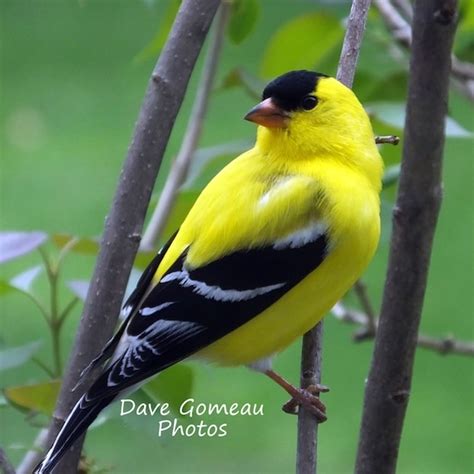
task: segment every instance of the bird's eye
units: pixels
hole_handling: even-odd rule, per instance
[[[314,109],[318,102],[316,97],[311,95],[307,95],[302,101],[302,105],[303,109],[308,110]]]

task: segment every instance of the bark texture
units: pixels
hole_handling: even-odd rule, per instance
[[[434,234],[442,196],[442,161],[445,132],[445,119],[447,108],[451,50],[456,24],[457,0],[418,0],[415,5],[413,25],[413,36],[403,156],[397,201],[393,216],[393,230],[388,270],[374,352],[365,395],[363,415],[356,466],[356,473],[395,473],[402,428],[410,394],[413,365]]]
[[[371,0],[353,0],[348,21],[337,72],[337,79],[351,88],[355,74],[356,67]],[[316,417],[312,414],[307,412],[304,408],[300,408],[298,415],[297,453],[296,470],[297,474],[312,474],[317,472],[317,429],[318,425]],[[301,387],[305,389],[308,385],[319,383],[321,379],[322,345],[323,324],[321,321],[317,326],[303,336],[301,368]]]
[[[151,76],[136,124],[134,133],[120,177],[109,215],[106,219],[99,255],[91,282],[77,334],[49,432],[47,446],[51,444],[73,406],[92,378],[87,376],[77,391],[71,392],[82,370],[101,349],[112,334],[116,325],[129,275],[140,241],[143,224],[153,187],[172,128],[186,91],[189,79],[215,13],[219,5],[219,0],[183,0],[165,46]],[[82,442],[77,441],[55,470],[56,474],[76,472]]]

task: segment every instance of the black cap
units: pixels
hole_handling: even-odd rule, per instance
[[[314,92],[317,83],[320,78],[329,76],[320,73],[304,70],[298,70],[289,72],[278,77],[269,83],[265,88],[262,95],[262,100],[272,97],[278,105],[283,109],[287,111],[291,111],[300,108],[304,97]]]

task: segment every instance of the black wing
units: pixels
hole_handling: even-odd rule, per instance
[[[148,295],[128,324],[113,361],[88,393],[86,399],[92,401],[116,393],[136,384],[175,363],[187,357],[246,323],[271,305],[321,264],[327,252],[328,238],[324,230],[309,238],[281,241],[268,246],[235,252],[199,268],[187,268],[185,251]]]
[[[128,320],[106,347],[95,363],[111,355],[111,351],[115,348],[112,362],[75,406],[45,458],[34,471],[40,474],[49,474],[72,443],[81,435],[104,408],[120,395],[122,391],[137,384],[222,337],[250,320],[272,304],[321,264],[329,248],[326,232],[303,232],[300,236],[283,240],[264,247],[235,252],[199,268],[191,269],[186,266],[186,251],[182,254],[157,285],[148,293],[152,280],[165,249],[151,263],[128,302],[132,308]]]
[[[129,322],[136,313],[141,303],[145,297],[151,285],[153,277],[157,270],[164,256],[168,250],[177,233],[177,230],[160,250],[147,267],[138,281],[135,289],[130,295],[123,306],[122,313],[125,317],[124,321],[111,339],[107,343],[102,350],[88,365],[80,374],[80,378],[73,390],[77,388],[84,376],[96,367],[111,357],[119,342]]]

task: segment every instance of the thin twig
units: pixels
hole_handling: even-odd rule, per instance
[[[31,474],[36,465],[38,464],[42,456],[42,452],[46,447],[46,443],[48,435],[48,430],[44,428],[39,431],[39,432],[33,443],[32,447],[25,455],[22,461],[18,466],[17,470],[17,474]]]
[[[58,286],[59,271],[59,267],[56,267],[56,269],[52,269],[50,278],[49,279],[50,288],[51,308],[50,330],[52,339],[53,357],[56,377],[60,377],[62,373],[61,341],[61,324],[59,318]]]
[[[374,0],[374,4],[392,35],[398,43],[407,48],[411,46],[411,39],[412,34],[410,25],[389,0]]]
[[[62,247],[60,251],[57,259],[56,266],[59,266],[68,253],[78,244],[80,240],[79,238],[74,236]]]
[[[417,341],[418,347],[434,351],[444,355],[450,354],[455,355],[464,355],[474,357],[474,341],[462,341],[455,338],[451,335],[439,338],[427,335],[419,334]],[[339,301],[331,310],[332,315],[337,319],[343,322],[360,326],[360,329],[355,332],[353,336],[355,343],[374,338],[374,334],[370,334],[367,330],[368,320],[368,315],[364,312],[349,308],[342,302]],[[375,317],[374,324],[376,329],[378,325],[378,321]]]
[[[461,355],[474,356],[474,342],[470,341],[460,341],[455,339],[451,336],[447,336],[443,338],[436,338],[424,335],[419,335],[417,342],[418,346],[438,352],[443,355],[450,354],[457,354]]]
[[[362,280],[358,280],[354,286],[354,290],[367,317],[366,330],[370,335],[375,335],[376,327],[375,322],[376,316],[375,311],[369,297],[367,292],[367,288],[365,284]]]
[[[375,139],[376,144],[385,144],[398,145],[400,141],[399,137],[394,135],[390,135],[388,136],[376,136]]]
[[[362,39],[365,29],[368,13],[371,2],[370,0],[353,0],[349,17],[347,24],[346,32],[339,61],[336,78],[348,87],[352,87]]]
[[[26,296],[37,306],[41,313],[44,319],[48,326],[50,325],[50,316],[48,311],[41,301],[34,295],[32,293],[28,292],[23,292],[22,290],[22,293]]]
[[[469,62],[460,60],[460,59],[453,55],[452,55],[451,59],[452,69],[458,79],[465,80],[474,80],[474,64]]]
[[[48,278],[52,278],[52,265],[49,257],[46,251],[43,246],[39,246],[38,251],[43,261],[44,265]]]
[[[15,470],[13,466],[10,462],[5,452],[1,446],[0,449],[0,468],[4,474],[15,474]]]
[[[54,378],[55,378],[55,373],[43,362],[37,357],[32,357],[32,359],[30,359],[44,371],[46,372],[49,377]]]
[[[386,25],[394,38],[399,44],[406,48],[411,48],[412,34],[410,23],[402,16],[397,8],[388,0],[374,0],[374,3]],[[460,60],[453,54],[451,54],[451,73],[459,90],[467,97],[471,100],[474,100],[474,64]],[[411,16],[405,1],[399,0],[394,2],[410,21]]]
[[[411,21],[413,17],[413,9],[411,4],[409,0],[392,0],[394,5],[396,6],[403,16],[411,22]]]
[[[58,310],[58,283],[60,266],[59,261],[54,265],[43,247],[39,247],[39,251],[44,262],[49,283],[50,297],[50,311],[48,323],[51,336],[54,368],[54,373],[55,377],[60,377],[62,373],[61,343],[60,330],[60,326]]]
[[[314,421],[314,416],[306,411],[304,407],[300,407],[298,413],[298,426],[296,473],[315,473],[317,465],[317,443],[318,423]],[[320,323],[307,333],[303,338],[301,363],[300,382],[301,388],[306,388],[311,385],[318,385],[321,381],[322,353],[323,331],[323,325]]]
[[[69,314],[72,310],[77,304],[80,301],[78,297],[74,297],[65,307],[62,311],[59,316],[58,321],[59,326],[63,326],[62,325]]]
[[[370,0],[353,0],[339,62],[337,74],[337,78],[348,87],[352,86],[362,39],[370,6]],[[298,417],[297,458],[296,474],[312,474],[316,472],[317,466],[317,440],[316,436],[317,420],[315,416],[305,410],[299,410]],[[301,366],[302,370],[301,375],[302,386],[306,385],[307,374],[313,374],[320,382],[321,374],[322,346],[322,338],[323,326],[321,321],[317,326],[304,335]]]
[[[179,188],[185,180],[201,134],[204,119],[208,106],[211,91],[214,82],[230,9],[229,1],[223,1],[216,15],[214,30],[210,42],[209,47],[194,104],[188,122],[186,131],[178,154],[172,165],[159,199],[143,237],[140,248],[147,249],[154,248],[165,227],[173,206],[176,200]]]
[[[396,470],[401,435],[410,394],[416,348],[434,235],[442,197],[442,168],[452,46],[457,22],[457,0],[424,0],[415,2],[407,107],[405,126],[403,157],[397,199],[393,215],[393,226],[388,267],[378,328],[376,334],[374,352],[367,381],[355,472],[359,474],[375,473],[380,474],[394,474]]]
[[[110,338],[115,328],[128,278],[139,244],[144,219],[154,184],[171,131],[185,93],[190,76],[215,13],[219,5],[219,0],[183,0],[170,33],[149,81],[132,140],[116,191],[111,209],[106,221],[98,258],[85,303],[84,309],[49,431],[47,445],[51,445],[72,408],[81,394],[81,390],[71,391],[78,381],[82,371]],[[56,474],[75,472],[83,442],[83,436],[68,452],[55,470]],[[82,388],[86,389],[95,373],[91,374],[82,381]]]

